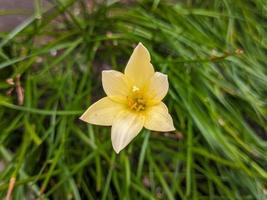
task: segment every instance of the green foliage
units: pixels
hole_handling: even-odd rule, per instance
[[[171,1],[141,1],[129,3],[112,1],[90,4],[86,1],[63,0],[54,2],[54,8],[42,14],[37,0],[35,15],[9,33],[1,33],[0,50],[0,164],[4,166],[0,173],[0,199],[5,198],[11,177],[16,177],[16,183],[12,195],[13,199],[27,199],[36,198],[42,194],[43,199],[208,199],[267,199],[267,70],[266,66],[267,46],[267,9],[265,0],[224,0],[202,1],[197,0]],[[112,149],[110,138],[110,128],[89,125],[77,120],[81,113],[92,103],[104,95],[101,86],[101,70],[111,68],[122,71],[134,47],[140,40],[151,52],[152,62],[157,70],[168,74],[170,85],[170,92],[164,101],[168,106],[177,129],[176,133],[157,133],[144,130],[129,146],[117,156]],[[24,88],[24,102],[20,106],[17,101]],[[5,82],[7,78],[14,78],[14,86]],[[12,88],[13,92],[10,97],[4,93]]]

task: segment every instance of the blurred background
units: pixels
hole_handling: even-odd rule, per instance
[[[267,49],[267,2],[263,0],[212,0],[208,1],[192,0],[141,0],[137,1],[95,0],[0,0],[0,176],[0,199],[15,200],[48,199],[58,200],[65,199],[160,199],[241,200],[252,199],[262,200],[267,198],[267,69],[266,65]],[[150,131],[144,129],[128,147],[118,154],[113,151],[110,139],[110,127],[93,126],[80,121],[79,117],[87,107],[105,95],[101,85],[101,71],[105,69],[123,70],[132,51],[138,42],[142,42],[150,51],[153,64],[156,70],[167,74],[169,78],[170,90],[164,101],[167,104],[177,130],[170,133],[161,133]]]

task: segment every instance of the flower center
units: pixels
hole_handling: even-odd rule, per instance
[[[144,111],[146,106],[146,102],[140,90],[141,89],[136,86],[133,86],[131,92],[131,94],[127,97],[128,103],[129,108],[134,111],[141,112],[139,111]]]

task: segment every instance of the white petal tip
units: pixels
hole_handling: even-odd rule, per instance
[[[121,152],[119,151],[114,150],[116,154],[119,154]]]
[[[83,115],[79,117],[79,120],[84,121],[82,122],[90,123],[88,119],[89,118],[84,115]]]
[[[113,145],[113,148],[117,155],[118,154],[119,154],[122,149],[120,148],[115,148]]]
[[[79,120],[84,121],[86,120],[82,117],[84,116],[81,116],[80,118],[79,116]]]
[[[177,130],[174,128],[169,128],[163,129],[163,128],[159,130],[160,129],[156,129],[146,128],[149,130],[157,132],[173,132]]]
[[[147,50],[145,46],[144,46],[140,41],[136,47],[138,48],[142,48],[146,50]]]
[[[161,77],[168,78],[167,74],[166,74],[159,72],[155,72],[155,76],[157,77]]]
[[[172,132],[176,130],[174,126],[173,125],[171,126],[165,130],[167,131],[165,132]]]
[[[102,78],[105,74],[109,73],[111,73],[109,72],[113,70],[103,70],[102,73]]]

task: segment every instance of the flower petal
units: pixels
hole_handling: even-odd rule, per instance
[[[109,97],[113,100],[121,102],[126,100],[126,98],[129,93],[129,87],[130,89],[129,81],[128,81],[123,73],[113,70],[105,70],[103,71],[102,72],[102,82],[103,88],[108,97]]]
[[[140,42],[134,50],[129,60],[125,69],[125,73],[138,87],[142,87],[146,81],[150,79],[151,75],[152,77],[154,73],[154,69],[151,63],[150,62],[150,55],[148,51]]]
[[[112,125],[113,122],[117,114],[124,109],[123,105],[115,102],[110,99],[111,98],[105,97],[104,97],[89,107],[83,114],[80,118],[82,120],[88,123],[92,124],[108,126]]]
[[[146,118],[144,126],[148,129],[150,130],[159,131],[174,131],[175,129],[172,118],[168,112],[168,109],[165,104],[161,102],[160,104],[148,108],[146,115]]]
[[[129,144],[134,137],[136,137],[143,127],[144,123],[144,116],[136,113],[125,110],[120,113],[115,120],[112,126],[111,136],[112,142],[113,147],[116,153],[118,153]]]
[[[168,79],[167,75],[164,74],[159,72],[156,72],[152,77],[148,83],[146,90],[146,97],[150,102],[149,103],[153,105],[159,103],[166,95],[168,91],[169,87]]]

